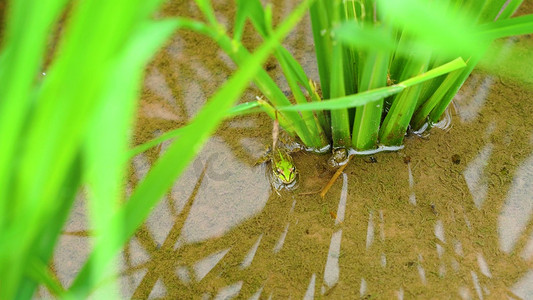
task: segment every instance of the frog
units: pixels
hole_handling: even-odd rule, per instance
[[[287,189],[290,190],[295,188],[299,173],[294,163],[291,153],[301,149],[297,147],[289,147],[284,143],[277,142],[256,162],[256,164],[268,163],[267,173],[273,186],[277,190]]]
[[[294,183],[298,175],[298,172],[295,166],[292,158],[290,154],[287,149],[278,146],[269,153],[271,164],[272,174],[276,180],[278,180],[285,185],[290,185]]]
[[[296,143],[290,141],[290,137],[288,137],[287,133],[282,131],[281,138],[280,133],[279,124],[275,118],[273,125],[272,135],[273,141],[271,148],[258,160],[256,164],[265,163],[269,163],[268,173],[271,183],[276,190],[287,189],[291,189],[295,187],[298,175],[298,172],[292,158],[291,153],[301,150],[301,146]]]

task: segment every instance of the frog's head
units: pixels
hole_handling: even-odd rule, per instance
[[[275,170],[274,170],[276,177],[280,179],[284,184],[291,184],[296,178],[296,170],[294,166],[288,168],[279,167]]]
[[[275,176],[282,182],[287,185],[293,183],[297,176],[297,172],[292,160],[289,155],[284,155],[281,151],[276,154],[278,155],[277,159],[274,159],[273,171]]]

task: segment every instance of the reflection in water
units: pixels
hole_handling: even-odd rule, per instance
[[[462,243],[460,241],[456,241],[454,244],[454,249],[455,253],[459,256],[463,256],[463,250]]]
[[[511,289],[512,292],[517,296],[522,298],[523,299],[533,299],[533,270],[531,270],[517,282],[514,285]]]
[[[250,266],[261,241],[263,234],[261,234],[255,243],[249,251],[243,260],[240,266],[243,270],[244,269]]]
[[[181,281],[182,282],[185,284],[189,284],[191,281],[189,269],[185,266],[178,266],[176,270],[176,274]]]
[[[387,263],[387,261],[385,253],[382,253],[381,256],[381,261],[380,259],[381,265],[384,269],[385,268]]]
[[[491,75],[484,78],[476,74],[472,74],[470,77],[470,81],[466,83],[462,90],[463,92],[456,95],[457,112],[459,113],[459,116],[463,122],[471,122],[477,118],[480,110],[483,108],[491,87],[494,81]]]
[[[128,298],[166,297],[175,299],[228,297],[281,299],[294,298],[313,299],[317,288],[322,286],[322,294],[335,299],[356,297],[358,286],[360,295],[386,299],[424,297],[469,299],[487,297],[498,299],[512,287],[512,293],[525,299],[533,299],[533,271],[527,271],[532,262],[515,259],[520,254],[524,260],[531,260],[533,256],[532,204],[528,196],[532,194],[533,157],[521,167],[532,147],[516,142],[531,137],[530,106],[526,106],[528,98],[519,99],[517,90],[510,89],[487,94],[487,90],[499,88],[497,78],[478,74],[472,75],[456,100],[458,109],[450,132],[433,131],[427,139],[406,139],[406,147],[399,153],[412,158],[405,173],[405,163],[394,153],[379,154],[378,164],[358,163],[357,157],[346,169],[342,179],[324,199],[298,195],[315,190],[331,177],[330,170],[320,165],[321,158],[299,153],[295,154],[295,161],[308,167],[300,189],[280,197],[273,195],[263,167],[251,166],[270,138],[271,120],[260,115],[241,117],[223,125],[152,213],[147,223],[130,242],[119,259],[121,295]],[[144,135],[135,141],[143,142],[186,122],[214,90],[207,84],[223,82],[234,67],[219,50],[211,56],[222,58],[220,66],[193,54],[209,44],[179,33],[148,71],[145,83],[146,95],[139,110],[142,116],[136,134]],[[79,225],[85,214],[75,208],[71,222],[59,245],[62,250],[54,256],[54,270],[62,283],[69,283],[84,260],[90,242],[86,224]],[[170,143],[165,141],[162,146],[133,158],[134,173],[128,186],[133,186],[144,177],[150,165]],[[309,52],[314,60],[312,34],[291,34],[293,48],[300,53]],[[316,64],[312,61],[306,68],[317,79]],[[272,74],[275,81],[282,78],[278,65]],[[452,154],[461,155],[460,164],[449,161]],[[247,102],[256,95],[255,89],[242,98]],[[379,224],[379,238],[375,232],[374,211]],[[336,219],[334,223],[328,214],[336,208]],[[85,231],[85,236],[72,236],[72,231]],[[346,255],[340,259],[341,238]],[[496,250],[499,241],[502,250],[512,255],[507,255]],[[168,63],[172,71],[158,67]],[[376,288],[383,294],[367,294]],[[178,7],[195,6],[192,1]],[[286,6],[293,1],[277,1]],[[216,10],[217,16],[229,10]],[[515,133],[525,131],[526,138]],[[212,1],[217,5],[225,1]],[[287,235],[290,223],[291,235]]]
[[[341,193],[336,216],[335,225],[338,225],[344,221],[346,206],[346,202],[348,191],[348,182],[346,173],[342,173],[343,178],[342,185]]]
[[[159,245],[163,243],[166,239],[169,233],[172,228],[174,223],[174,219],[169,208],[167,198],[163,196],[163,198],[155,208],[153,209],[146,222],[147,227],[151,235],[154,239]]]
[[[214,299],[217,300],[223,300],[230,299],[237,296],[239,293],[242,287],[243,283],[243,281],[239,281],[239,282],[223,288],[219,290],[219,291]]]
[[[86,260],[91,249],[88,239],[83,237],[69,236],[64,235],[59,238],[59,241],[56,248],[62,249],[53,256],[54,266],[57,271],[58,278],[63,285],[68,286],[71,284],[77,273]]]
[[[472,299],[472,296],[470,291],[467,286],[463,286],[461,287],[460,287],[458,292],[459,292],[460,297],[464,300],[468,300]]]
[[[403,288],[400,288],[399,291],[396,292],[398,300],[403,300],[404,296],[404,292]]]
[[[380,236],[381,242],[384,242],[385,240],[385,232],[383,210],[379,210],[380,226]]]
[[[322,288],[322,295],[327,291],[325,290],[335,286],[339,279],[339,263],[340,249],[342,233],[342,228],[333,234],[331,240],[329,248],[328,255],[324,272],[324,282],[326,286]]]
[[[167,290],[161,279],[158,279],[149,295],[148,299],[157,299],[165,297],[167,293]]]
[[[368,224],[367,228],[366,243],[366,249],[369,249],[372,244],[373,244],[374,238],[374,231],[373,212],[371,211],[370,210]]]
[[[440,262],[439,269],[439,275],[442,279],[445,276],[446,270],[445,262],[443,260],[443,256],[445,251],[443,247],[439,244],[438,243],[436,244],[437,254]]]
[[[426,285],[427,283],[426,274],[425,270],[422,266],[423,258],[421,254],[418,254],[418,259],[417,268],[420,279],[422,283],[422,284]]]
[[[436,243],[436,248],[439,260],[440,259],[441,259],[445,251],[443,247],[438,243]]]
[[[472,231],[472,228],[471,223],[468,217],[464,211],[463,212],[463,217],[466,225],[469,231]]]
[[[291,214],[295,211],[294,210],[296,204],[296,200],[293,200],[293,202],[289,213]]]
[[[482,291],[478,278],[477,274],[473,271],[471,271],[471,275],[474,288],[477,294],[478,298],[482,300],[483,299],[483,295]]]
[[[488,188],[487,176],[485,170],[488,164],[489,159],[493,150],[493,145],[489,142],[483,149],[474,160],[469,163],[466,169],[463,174],[467,185],[473,198],[475,205],[480,210],[487,196]]]
[[[443,226],[442,220],[437,220],[434,231],[435,235],[438,239],[444,243],[445,243],[444,227]]]
[[[197,262],[196,263],[193,267],[195,274],[196,281],[201,281],[218,263],[228,252],[231,248],[227,248],[227,249],[219,251],[219,252],[212,254],[205,258]]]
[[[316,274],[314,273],[313,273],[304,297],[304,300],[310,300],[314,299],[315,289]]]
[[[120,279],[120,286],[121,296],[124,298],[130,298],[132,297],[135,290],[139,285],[146,274],[147,272],[145,269],[134,272],[129,272],[129,276],[128,274],[121,274]],[[96,297],[93,299],[97,299]]]
[[[148,159],[144,153],[141,153],[133,158],[132,160],[134,172],[135,176],[138,181],[141,181],[146,175],[149,170],[150,166]]]
[[[361,280],[361,281],[359,293],[360,293],[360,297],[363,298],[365,296],[367,288],[367,283],[363,277]]]
[[[407,164],[408,168],[408,171],[409,185],[411,193],[410,193],[409,197],[409,201],[412,205],[416,205],[416,197],[413,189],[414,187],[414,179],[413,177],[410,163]]]
[[[248,299],[251,300],[259,300],[263,290],[263,286],[262,286]]]
[[[513,179],[511,187],[507,195],[505,202],[498,219],[498,228],[500,247],[502,251],[509,253],[514,247],[520,236],[530,221],[533,211],[533,202],[530,197],[533,193],[533,155],[518,169]]]
[[[143,104],[141,110],[144,115],[151,118],[159,118],[167,120],[179,121],[182,119],[176,114],[174,112],[178,105],[176,100],[172,93],[172,91],[169,86],[159,68],[151,68],[146,76],[145,81],[146,86],[156,94],[159,98],[164,100],[164,102],[160,102],[156,104],[148,103],[150,104]]]
[[[273,253],[278,253],[281,249],[282,248],[285,241],[286,236],[288,232],[289,227],[289,223],[287,223],[284,230],[280,236],[277,243],[276,244],[273,249]]]
[[[225,143],[220,138],[215,137],[210,139],[204,149],[192,165],[200,165],[209,161],[206,172],[207,178],[202,183],[197,193],[196,199],[186,220],[181,233],[183,240],[188,243],[198,242],[221,236],[233,227],[248,219],[263,209],[270,194],[270,184],[265,178],[264,168],[260,167],[255,168],[239,161]],[[192,176],[199,176],[195,174],[186,173],[182,177]],[[249,199],[253,193],[253,202]]]
[[[451,265],[453,269],[455,272],[459,272],[460,268],[460,266],[458,262],[455,258],[452,257],[451,260]]]
[[[482,274],[489,278],[493,277],[492,276],[490,269],[485,259],[481,253],[478,253],[477,258],[478,265]]]

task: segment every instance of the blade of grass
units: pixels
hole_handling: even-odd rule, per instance
[[[345,61],[344,56],[344,49],[341,43],[337,41],[333,41],[332,45],[331,68],[331,74],[329,75],[330,87],[330,97],[334,98],[341,97],[346,95],[346,91],[344,75],[344,65]],[[333,145],[334,148],[341,147],[347,147],[351,145],[351,141],[348,110],[345,108],[338,108],[340,109],[331,110],[331,121]],[[330,6],[331,13],[330,16],[332,25],[336,25],[340,20],[340,5],[342,5],[340,1],[331,1]]]
[[[218,31],[214,30],[202,23],[184,18],[179,18],[180,25],[184,28],[190,29],[208,36],[215,40],[220,47],[224,50],[236,64],[240,66],[252,56],[246,48],[239,43],[230,39],[227,35]],[[291,103],[265,70],[260,70],[254,78],[254,82],[259,89],[272,104],[277,107],[290,105]],[[311,136],[301,116],[296,112],[288,112],[286,117],[293,125],[297,134],[301,139],[303,143],[312,147],[320,147],[320,140]]]
[[[485,9],[486,14],[489,17],[485,20],[490,21],[510,18],[518,8],[522,4],[523,0],[509,0],[507,1],[495,2],[491,8]],[[490,0],[485,2],[490,3]]]
[[[97,121],[92,123],[85,145],[88,191],[88,208],[94,234],[98,236],[108,231],[110,239],[115,239],[119,237],[122,230],[121,226],[114,226],[110,221],[112,216],[116,211],[123,196],[122,192],[123,186],[122,180],[126,175],[126,168],[124,156],[129,145],[130,128],[135,114],[135,101],[142,78],[144,67],[152,55],[174,30],[177,24],[175,20],[168,20],[150,24],[145,24],[130,40],[114,69],[114,73],[109,81],[108,89],[104,96],[103,104],[96,113]],[[114,255],[114,249],[109,246],[118,243],[113,240],[108,240],[107,247],[98,248],[94,253],[93,269],[103,268],[106,264],[107,258]],[[111,281],[111,285],[105,285],[100,292],[108,297],[119,297],[114,294],[118,290]],[[114,269],[109,269],[106,273],[113,274]],[[95,278],[92,282],[96,283],[98,278]],[[115,89],[118,85],[122,89]],[[120,114],[116,109],[120,107]],[[115,130],[108,130],[111,126]],[[106,170],[104,175],[102,170]]]
[[[479,35],[476,27],[472,25],[471,17],[461,10],[460,11],[450,12],[444,3],[437,1],[430,2],[418,0],[380,0],[378,8],[385,16],[389,20],[401,28],[412,37],[438,53],[450,57],[455,57],[460,56],[467,57],[475,55],[483,50],[482,41]]]
[[[294,58],[285,48],[279,48],[284,60],[287,62],[292,74],[296,77],[296,81],[299,85],[304,87],[307,91],[309,95],[308,100],[313,101],[320,101],[322,100],[320,96],[317,92],[316,86],[307,76],[304,71],[302,67]],[[318,112],[314,114],[313,118],[316,118],[315,125],[321,137],[323,145],[329,144],[326,137],[324,141],[324,136],[329,134],[330,125],[325,116],[323,112]]]
[[[513,19],[505,20],[503,19],[510,16],[510,14],[500,16],[502,19],[493,23],[484,24],[480,26],[480,32],[488,39],[522,33],[531,31],[531,27],[524,25],[531,21],[531,15],[526,16],[527,18],[518,17]],[[459,89],[466,80],[474,68],[480,60],[481,54],[485,53],[488,48],[488,44],[487,42],[482,45],[483,51],[481,52],[475,57],[470,58],[467,63],[467,67],[464,69],[459,77],[451,87],[439,104],[434,108],[428,117],[428,122],[432,123],[436,123],[456,94]],[[519,55],[519,53],[507,56],[507,58],[492,55],[492,53],[501,53],[497,48],[508,48],[505,46],[496,45],[497,49],[491,49],[483,60],[482,68],[483,67],[489,66],[489,71],[496,61],[505,65],[509,65],[512,63],[510,62],[505,63],[505,60],[514,61]],[[521,1],[511,1],[510,5],[516,9]],[[524,55],[525,58],[529,57],[528,55]],[[518,75],[519,79],[522,75]]]
[[[28,275],[36,282],[41,282],[45,285],[52,295],[59,298],[65,293],[65,289],[64,289],[59,281],[50,271],[47,265],[35,258],[30,264],[31,265],[30,270]]]
[[[2,147],[0,147],[0,199],[8,199],[10,183],[13,168],[14,156],[17,155],[19,141],[23,135],[22,130],[32,104],[32,86],[35,80],[35,75],[39,73],[41,58],[45,49],[47,34],[67,0],[46,0],[44,1],[9,1],[7,8],[6,21],[2,44],[3,48],[0,57],[0,80],[2,84],[0,91],[0,130],[2,134]],[[6,201],[0,201],[0,228],[5,228],[9,213]],[[0,297],[11,294],[10,279],[6,279],[4,283],[5,288],[0,293]],[[0,269],[5,269],[0,258]],[[3,233],[0,229],[0,240]]]
[[[356,22],[354,21],[345,21],[335,28],[334,31],[335,36],[343,43],[362,49],[367,50],[392,51],[396,50],[395,40],[390,34],[388,30],[384,27],[364,27]]]
[[[126,160],[129,160],[135,156],[157,146],[167,140],[175,138],[179,136],[183,130],[187,125],[168,131],[160,135],[160,136],[142,144],[136,146],[132,149],[128,151],[127,158]],[[231,108],[226,115],[225,118],[230,118],[243,115],[255,113],[260,113],[264,112],[268,109],[261,109],[259,101],[251,101],[253,102],[248,102],[237,105]],[[271,109],[272,114],[275,109],[272,106],[268,105]],[[291,128],[292,124],[286,128]],[[293,129],[291,133],[295,134]]]
[[[310,98],[300,98],[300,102],[296,97],[297,103],[304,103],[308,101],[322,101],[316,90],[316,86],[312,82],[307,76],[304,71],[302,67],[286,49],[282,47],[279,48],[279,53],[281,57],[280,61],[282,60],[285,62],[288,69],[287,71],[290,75],[297,84],[294,89],[291,89],[294,95],[294,91],[298,92],[300,91],[299,86],[303,86],[308,93]],[[326,124],[329,125],[325,118],[323,112],[319,112],[314,118],[318,119],[312,124],[317,127],[318,133],[321,137],[323,145],[324,146],[329,143],[324,139],[325,134],[324,132]],[[304,119],[310,116],[302,115]]]
[[[377,146],[379,129],[381,121],[383,106],[383,98],[376,101],[357,108],[353,125],[352,136],[352,144],[355,149],[362,151],[372,149]],[[361,83],[358,91],[366,91],[375,88],[383,87],[387,85],[387,78],[390,54],[383,52],[376,52],[367,54],[366,60],[363,66]]]
[[[457,80],[461,74],[463,70],[457,70],[448,74],[445,79],[442,83],[436,90],[430,98],[422,104],[420,108],[415,112],[411,121],[411,124],[414,130],[420,129],[424,124],[428,118],[429,115],[433,110],[441,101],[450,90],[452,86]],[[440,117],[443,111],[437,116]],[[435,113],[439,113],[436,110]]]
[[[49,218],[44,224],[41,224],[38,235],[38,240],[33,244],[34,252],[33,259],[43,262],[49,262],[54,250],[55,245],[67,219],[81,183],[82,169],[81,155],[77,155],[75,162],[71,165],[71,169],[65,178],[66,181],[62,184],[63,188],[60,195],[53,200],[61,204],[53,218]],[[33,278],[26,277],[19,287],[15,299],[30,299],[34,294],[36,287],[40,283]],[[28,256],[24,256],[24,260],[28,260]],[[26,221],[23,226],[27,226]],[[32,272],[30,269],[27,273]]]
[[[275,50],[274,54],[281,67],[294,97],[296,103],[304,103],[308,101],[299,87],[303,86],[311,95],[312,91],[307,76],[300,65],[284,47],[280,46]],[[271,10],[263,10],[259,0],[247,0],[253,8],[253,13],[248,14],[256,29],[265,40],[272,32],[270,13],[266,13]],[[313,139],[313,145],[305,144],[309,146],[321,148],[328,144],[326,136],[320,125],[324,120],[319,121],[311,112],[300,112],[309,133],[309,137]]]
[[[485,39],[492,40],[511,36],[516,35],[520,35],[529,34],[533,33],[533,14],[529,14],[531,15],[527,15],[509,19],[503,19],[493,22],[492,22],[479,26],[480,33]]]
[[[289,62],[282,53],[278,50],[276,52],[276,56],[283,70],[286,79],[293,94],[296,103],[307,103],[307,99],[301,90],[300,87],[298,76],[293,70],[294,66],[291,67]],[[315,140],[314,144],[320,146],[316,148],[321,148],[328,144],[327,138],[318,121],[314,116],[312,112],[306,111],[302,111],[301,114],[304,121],[311,137]],[[279,124],[285,129],[283,122]]]
[[[414,86],[423,82],[464,67],[467,65],[460,57],[450,62],[429,71],[403,81],[397,84],[381,88],[374,89],[356,94],[318,102],[312,102],[304,104],[293,105],[276,108],[280,111],[317,110],[328,110],[342,108],[358,107],[366,104],[398,93],[409,87]]]
[[[315,44],[315,53],[316,53],[318,69],[320,78],[320,83],[322,91],[323,99],[330,99],[330,71],[332,51],[331,31],[330,33],[331,24],[329,19],[329,15],[332,9],[330,0],[318,0],[314,2],[309,11],[311,20],[313,36]]]
[[[345,94],[347,95],[356,93],[358,86],[358,79],[357,70],[359,66],[359,56],[356,48],[349,45],[343,44],[344,72],[344,78]],[[361,15],[362,7],[364,7],[364,1],[359,2],[351,1],[345,1],[341,4],[342,12],[340,18],[343,20],[356,20],[363,23],[364,19]],[[333,30],[336,41],[340,41],[335,34],[338,24]]]
[[[261,99],[260,98],[257,102],[262,108],[265,113],[270,116],[270,118],[274,120],[278,120],[280,126],[286,130],[291,136],[294,136],[295,134],[294,128],[292,124],[286,118],[282,112],[278,112],[274,107],[267,102]]]
[[[344,108],[340,108],[331,110],[331,120],[333,147],[346,147],[351,144],[348,109]],[[345,94],[344,77],[344,73],[342,68],[343,64],[343,48],[338,44],[333,47],[333,51],[331,81],[331,97],[343,97]]]
[[[231,108],[228,112],[226,116],[227,118],[231,118],[231,117],[243,115],[253,113],[257,113],[261,112],[261,109],[259,109],[259,103],[256,101],[250,101],[252,102],[248,102],[242,103]]]
[[[89,3],[72,7],[68,25],[61,40],[59,53],[42,82],[33,89],[29,86],[15,86],[20,94],[26,93],[32,104],[32,115],[25,120],[25,133],[17,142],[21,151],[17,154],[17,168],[7,171],[12,175],[9,194],[11,201],[9,217],[1,218],[9,223],[9,227],[2,227],[1,244],[10,246],[1,248],[2,270],[10,270],[10,280],[2,283],[6,286],[0,292],[9,295],[20,280],[20,273],[28,268],[28,257],[39,256],[43,250],[34,247],[42,232],[42,225],[62,214],[63,203],[58,200],[64,191],[63,185],[78,152],[95,107],[101,101],[100,94],[114,55],[131,31],[132,24],[136,24],[150,13],[144,1],[141,10],[130,1],[126,9],[120,1],[102,4]],[[37,19],[41,19],[40,14],[45,13],[48,9],[35,4]],[[22,78],[26,77],[31,78],[31,84],[35,81],[36,72],[30,70],[29,74],[16,76]],[[11,235],[17,237],[17,243],[9,243]],[[121,11],[121,17],[113,18],[117,11]],[[95,20],[83,16],[101,16]],[[26,33],[22,32],[21,39],[29,38]],[[48,38],[47,31],[40,33]],[[20,220],[25,220],[24,225],[20,226]],[[56,7],[57,3],[51,3],[50,7]],[[31,61],[33,57],[22,57]],[[17,98],[14,102],[26,100]],[[18,73],[10,72],[10,77]],[[21,50],[20,55],[27,54]],[[23,28],[29,27],[25,23]]]
[[[164,194],[198,151],[216,127],[223,120],[224,115],[245,88],[249,80],[260,70],[261,65],[283,37],[293,28],[303,15],[311,1],[303,1],[284,22],[280,24],[276,31],[237,72],[206,104],[196,116],[190,126],[186,127],[178,141],[174,141],[167,150],[156,162],[143,180],[137,187],[126,204],[122,207],[111,222],[120,223],[124,220],[123,232],[119,239],[117,244],[113,245],[114,250],[118,251],[123,243],[129,238],[148,215],[150,210]],[[95,256],[91,256],[70,288],[68,296],[72,298],[86,298],[90,291],[85,284],[92,273],[99,273],[92,276],[103,279],[102,274],[99,270],[90,269]],[[95,243],[95,249],[103,247],[102,243],[107,243],[107,233],[99,237]]]
[[[401,145],[411,118],[417,106],[421,89],[421,85],[417,85],[407,89],[396,95],[379,131],[379,137],[380,143],[386,146],[397,146]],[[420,57],[413,59],[408,59],[400,78],[403,79],[418,75],[426,71],[429,63],[429,53],[424,56],[426,57],[425,61],[420,61]]]
[[[135,146],[133,149],[129,150],[125,160],[129,160],[135,156],[148,150],[162,143],[167,140],[178,137],[186,126],[185,126],[168,131],[160,135],[160,136],[142,144]],[[260,109],[260,105],[257,100],[256,101],[248,102],[237,105],[231,108],[226,115],[225,118],[229,118],[237,116],[254,113],[260,113],[264,111]]]

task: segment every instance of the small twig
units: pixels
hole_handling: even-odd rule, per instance
[[[329,190],[333,184],[340,175],[344,170],[350,161],[353,156],[350,156],[347,162],[339,168],[333,176],[328,183],[322,190],[320,194],[320,195],[323,199],[325,195]]]
[[[334,220],[340,224],[344,223],[339,219],[338,218],[336,213],[332,211],[330,211],[330,215],[332,218]]]

